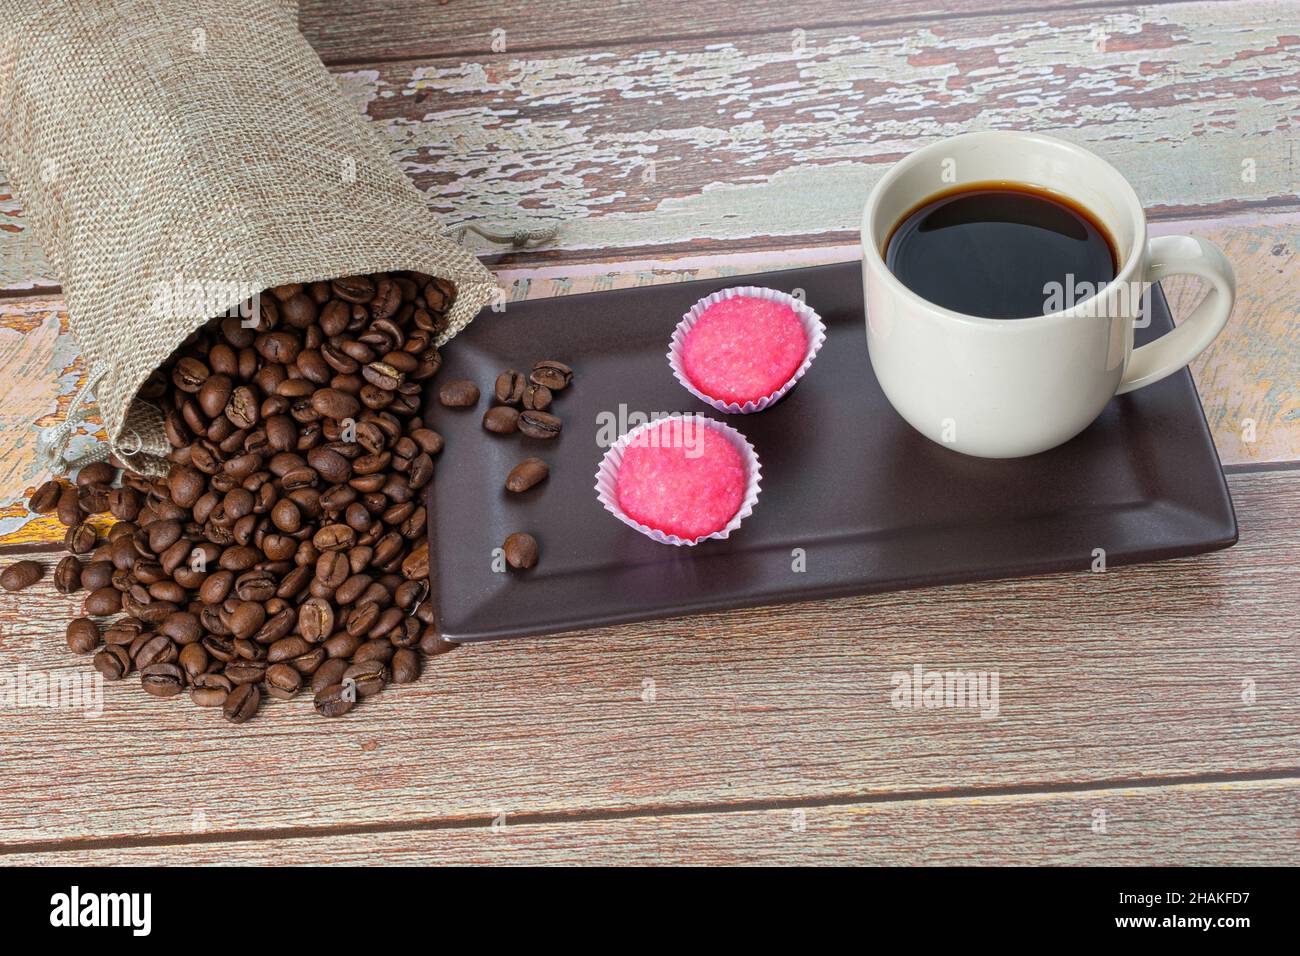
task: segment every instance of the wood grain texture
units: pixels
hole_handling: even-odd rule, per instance
[[[730,38],[685,38],[515,55],[508,52],[351,66],[335,71],[344,92],[374,119],[393,156],[449,224],[564,225],[550,248],[509,257],[510,262],[540,262],[608,257],[656,246],[664,254],[807,244],[815,238],[848,241],[870,186],[890,164],[917,147],[967,130],[997,128],[1050,131],[1100,152],[1128,176],[1156,216],[1205,215],[1300,199],[1294,135],[1300,120],[1300,92],[1293,82],[1300,37],[1291,0],[1240,0],[1236,2],[1068,9],[810,29],[797,42],[785,32]],[[22,215],[12,215],[0,235],[0,287],[29,289],[57,282],[29,247]],[[476,252],[502,252],[475,240]]]
[[[516,823],[507,816],[491,825],[424,830],[208,842],[15,854],[1,858],[9,865],[472,865],[922,865],[1221,865],[1296,865],[1300,858],[1294,823],[1300,816],[1300,778],[1272,781],[1241,781],[1064,793],[946,798],[828,806],[791,806],[761,810]]]
[[[353,63],[450,55],[482,56],[494,51],[517,54],[549,49],[577,47],[597,48],[688,37],[729,36],[814,29],[835,25],[921,20],[928,22],[990,10],[987,0],[899,0],[873,8],[845,0],[743,0],[701,8],[671,0],[615,0],[595,8],[586,0],[550,0],[542,14],[536,2],[520,0],[390,0],[382,5],[341,3],[336,0],[300,0],[299,27],[326,64]],[[1035,9],[1119,6],[1112,0],[1036,0]]]
[[[1232,466],[1300,460],[1300,299],[1297,288],[1300,213],[1156,223],[1152,234],[1185,233],[1201,236],[1222,246],[1237,272],[1239,300],[1227,330],[1192,367],[1221,460]],[[0,378],[15,385],[0,401],[0,547],[48,542],[59,539],[64,530],[49,518],[37,520],[26,509],[26,498],[46,476],[35,467],[36,428],[59,420],[84,378],[84,364],[69,332],[61,296],[0,300]],[[504,271],[499,275],[510,301],[750,273],[853,258],[855,248],[830,246],[759,254]],[[1176,317],[1187,316],[1201,293],[1199,281],[1174,278],[1164,284]],[[96,440],[98,425],[93,419],[78,438],[75,447]]]
[[[1300,470],[1231,476],[1242,539],[1233,549],[1165,563],[695,617],[572,635],[465,647],[435,660],[416,685],[391,689],[336,723],[324,725],[305,699],[268,703],[261,719],[236,727],[182,699],[150,699],[134,682],[104,686],[101,715],[86,717],[83,709],[9,705],[0,750],[0,847],[66,841],[224,834],[335,826],[469,824],[507,815],[719,809],[745,801],[850,801],[898,795],[947,796],[1003,788],[1039,790],[1237,774],[1300,776],[1300,593]],[[17,595],[0,594],[0,672],[9,679],[85,672],[64,650],[62,633],[73,604],[45,582]],[[999,673],[998,716],[985,719],[972,709],[894,707],[892,677],[915,667]]]

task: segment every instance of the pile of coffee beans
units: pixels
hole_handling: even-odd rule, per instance
[[[182,694],[240,724],[256,714],[264,694],[281,699],[312,692],[317,713],[333,718],[391,684],[417,680],[422,658],[454,648],[435,634],[427,577],[429,558],[423,491],[444,441],[421,419],[421,390],[442,364],[436,344],[455,290],[443,280],[408,271],[276,287],[249,305],[252,318],[220,317],[192,335],[142,389],[141,396],[164,410],[171,465],[167,478],[150,479],[103,462],[82,469],[72,484],[52,480],[35,491],[29,507],[37,513],[55,513],[66,528],[67,556],[54,569],[54,586],[63,593],[84,592],[83,615],[67,626],[68,649],[93,658],[96,669],[111,681],[138,673],[144,690],[161,698]],[[0,573],[0,584],[11,591],[32,585],[44,574],[37,561],[18,561]],[[445,404],[467,400],[466,383],[446,383],[440,393]],[[91,515],[115,518],[102,537]]]

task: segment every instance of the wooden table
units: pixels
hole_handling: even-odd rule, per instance
[[[1160,233],[1195,233],[1221,244],[1237,269],[1240,298],[1228,329],[1193,368],[1237,506],[1242,540],[1232,550],[1159,564],[696,617],[549,639],[467,647],[435,660],[417,685],[392,689],[338,723],[316,718],[307,700],[268,703],[259,719],[237,728],[183,700],[153,700],[132,683],[105,686],[103,714],[8,706],[0,746],[0,852],[7,862],[878,862],[1297,863],[1300,810],[1300,356],[1296,273],[1300,234],[1300,2],[1115,3],[915,0],[879,6],[806,0],[742,0],[709,8],[667,0],[626,3],[551,2],[544,16],[523,0],[395,0],[377,12],[331,0],[303,0],[301,25],[350,98],[370,114],[398,161],[448,221],[563,223],[558,241],[524,254],[482,249],[513,300],[853,258],[857,211],[880,172],[915,147],[969,129],[1046,130],[1097,150],[1130,177]],[[26,550],[52,561],[55,527],[28,514],[21,500],[43,477],[32,466],[36,427],[58,422],[85,371],[52,276],[13,196],[0,195],[0,377],[0,562]],[[0,674],[83,672],[62,643],[72,603],[47,582],[19,595],[0,595]],[[1000,714],[891,707],[891,674],[914,667],[998,671]],[[1186,315],[1200,288],[1170,283],[1175,314]]]

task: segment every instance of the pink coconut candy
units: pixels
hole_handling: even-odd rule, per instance
[[[707,306],[686,336],[681,348],[681,369],[699,391],[712,398],[740,404],[761,399],[781,389],[798,371],[808,352],[808,336],[797,313],[785,303],[739,294]]]
[[[745,462],[733,444],[712,429],[674,417],[654,425],[635,437],[626,449],[617,476],[615,488],[619,507],[632,519],[658,531],[687,539],[702,537],[722,530],[740,510],[747,486]]]

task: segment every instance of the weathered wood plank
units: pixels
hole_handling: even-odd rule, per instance
[[[127,684],[104,687],[102,715],[87,719],[81,709],[10,706],[0,749],[0,845],[88,838],[156,837],[329,826],[414,825],[525,814],[713,808],[740,801],[842,801],[1008,787],[1048,789],[1246,773],[1300,775],[1300,662],[1295,581],[1300,570],[1300,471],[1231,476],[1242,541],[1227,551],[1158,564],[688,618],[571,636],[466,647],[435,661],[418,684],[390,690],[336,723],[321,723],[305,699],[270,703],[262,717],[238,728],[182,699],[158,700]],[[0,671],[13,681],[21,666],[45,676],[85,672],[63,649],[62,626],[73,604],[44,581],[26,592],[0,595]],[[971,709],[894,707],[894,674],[922,669],[997,672],[998,714],[987,720]]]
[[[1294,823],[1300,816],[1300,778],[982,797],[964,797],[731,812],[709,812],[592,820],[513,823],[509,817],[474,827],[248,840],[14,854],[2,858],[9,865],[471,865],[815,865],[820,864],[909,865],[1296,865],[1300,858]]]
[[[687,38],[521,55],[491,53],[352,67],[336,71],[343,90],[374,118],[394,157],[448,222],[564,224],[551,249],[511,257],[514,262],[604,257],[651,245],[668,252],[731,252],[761,237],[794,246],[818,237],[848,241],[869,188],[888,165],[920,145],[970,129],[1009,128],[1054,132],[1096,150],[1121,168],[1156,215],[1212,214],[1298,198],[1295,133],[1300,120],[1300,93],[1292,82],[1300,37],[1292,3],[1281,0],[1112,7],[810,29],[797,44],[784,32],[729,38]],[[0,237],[0,288],[28,288],[56,281],[27,247],[22,216],[11,215]],[[501,252],[474,240],[479,251]]]
[[[1219,220],[1158,223],[1152,232],[1190,232],[1221,244],[1237,271],[1239,298],[1233,319],[1223,335],[1194,366],[1194,373],[1222,461],[1231,466],[1300,460],[1300,302],[1294,282],[1300,245],[1300,212]],[[61,419],[85,372],[75,343],[69,335],[61,298],[0,299],[0,379],[15,384],[0,407],[0,547],[45,542],[60,538],[63,530],[49,519],[33,521],[24,500],[45,477],[35,466],[35,426],[43,427]],[[853,258],[855,248],[830,246],[755,256],[599,264],[501,272],[501,280],[513,301],[654,283],[743,274]],[[1165,284],[1176,316],[1188,315],[1200,288],[1196,281],[1170,280]],[[79,441],[92,441],[97,425],[92,423]]]
[[[746,0],[703,8],[670,0],[616,0],[596,6],[587,0],[552,0],[540,16],[536,3],[523,0],[391,0],[381,5],[354,5],[331,0],[300,0],[299,27],[327,65],[455,55],[477,56],[497,52],[514,55],[546,49],[596,47],[688,37],[737,36],[760,32],[778,32],[907,20],[935,20],[1024,6],[1013,2],[990,3],[985,0],[901,0],[873,9],[845,0]],[[1114,0],[1035,0],[1035,9],[1118,6]]]

